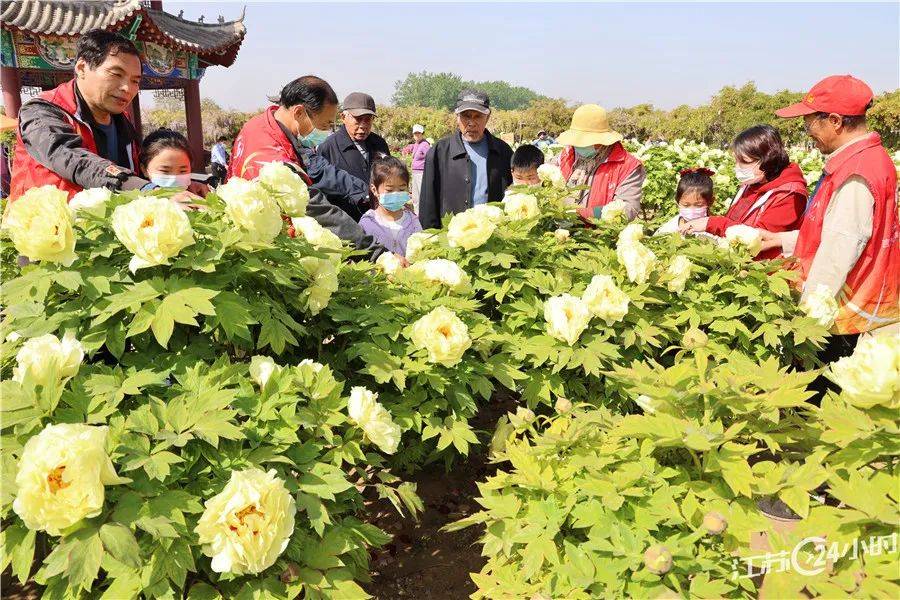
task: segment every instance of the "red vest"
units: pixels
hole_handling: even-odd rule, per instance
[[[797,259],[805,282],[820,243],[824,216],[829,203],[835,191],[853,175],[863,177],[874,198],[874,208],[872,234],[856,264],[847,276],[845,284],[837,296],[840,310],[833,329],[838,334],[850,334],[868,331],[897,321],[900,316],[898,305],[900,298],[900,234],[897,211],[897,174],[893,162],[881,144],[881,137],[876,133],[872,133],[843,150],[828,160],[824,167],[825,176],[809,207],[801,225],[794,253]]]
[[[613,145],[607,160],[598,166],[591,183],[588,199],[586,206],[579,209],[579,214],[586,219],[599,218],[594,209],[604,206],[612,201],[617,188],[632,172],[643,163],[626,151],[620,142]],[[560,156],[560,168],[567,181],[572,172],[576,158],[573,147],[566,147]]]
[[[236,176],[245,179],[252,179],[258,176],[260,167],[265,163],[274,161],[290,163],[301,172],[301,176],[309,186],[312,183],[302,166],[302,160],[297,155],[292,144],[283,131],[274,116],[277,106],[271,106],[264,112],[252,118],[243,126],[234,143],[232,155],[228,169],[228,177]]]
[[[49,184],[67,192],[70,199],[84,188],[75,183],[67,180],[38,162],[31,157],[25,148],[20,129],[18,130],[15,148],[11,182],[10,199],[17,198],[30,188]],[[69,123],[82,140],[82,147],[92,153],[98,154],[93,133],[89,125],[80,119],[77,115],[78,110],[75,92],[75,81],[74,79],[51,90],[41,93],[38,98],[53,104],[63,110]],[[133,143],[128,145],[132,170],[136,172],[139,164],[139,148]]]

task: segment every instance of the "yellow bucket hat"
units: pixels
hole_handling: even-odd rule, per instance
[[[577,108],[573,115],[570,128],[562,133],[557,138],[557,142],[563,145],[585,147],[599,144],[608,146],[622,140],[623,136],[610,128],[607,112],[603,107],[595,104],[586,104]]]

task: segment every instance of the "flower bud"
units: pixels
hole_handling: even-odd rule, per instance
[[[696,328],[692,328],[686,331],[682,339],[682,347],[689,350],[705,347],[708,342],[708,336],[702,331]]]
[[[665,546],[659,545],[654,545],[646,550],[643,557],[646,568],[652,573],[659,575],[663,575],[667,573],[671,570],[673,563],[671,552]]]
[[[724,516],[720,513],[716,511],[711,511],[704,516],[702,526],[710,533],[714,535],[722,534],[727,528],[727,522]]]
[[[571,411],[573,405],[571,401],[563,397],[559,397],[555,404],[555,410],[560,414],[565,414]]]
[[[555,230],[554,235],[557,241],[561,243],[567,241],[570,236],[570,232],[568,229],[564,229],[560,228]]]

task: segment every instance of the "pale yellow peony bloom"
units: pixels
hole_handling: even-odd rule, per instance
[[[502,207],[492,204],[482,204],[474,206],[471,210],[474,214],[481,215],[495,223],[499,223],[504,220],[505,215]]]
[[[283,213],[291,217],[300,217],[305,215],[307,206],[310,196],[308,187],[303,179],[289,167],[282,162],[269,162],[260,167],[258,180],[266,190],[274,196]]]
[[[615,200],[610,202],[602,207],[601,216],[602,221],[610,222],[626,218],[627,204],[621,200]]]
[[[73,217],[67,206],[68,194],[51,185],[28,189],[21,197],[9,203],[7,213],[3,222],[3,227],[8,230],[13,244],[18,252],[32,260],[59,263],[68,267],[76,260],[75,245],[75,235],[73,227]]]
[[[834,294],[828,286],[819,283],[814,290],[806,296],[800,306],[808,316],[817,320],[823,327],[830,328],[838,314],[839,308],[836,300]]]
[[[314,373],[319,373],[324,367],[324,365],[318,362],[311,359],[303,359],[298,363],[298,367],[309,366]]]
[[[311,283],[306,292],[306,307],[312,315],[316,315],[327,306],[332,295],[339,288],[338,269],[339,261],[331,259],[321,259],[313,257],[304,257],[298,262],[311,279]]]
[[[625,266],[628,277],[631,282],[639,284],[645,283],[648,279],[656,264],[656,257],[654,253],[640,242],[624,243],[620,242],[617,248],[617,255],[619,262]]]
[[[341,239],[331,231],[323,227],[313,217],[296,217],[291,219],[293,225],[298,236],[302,237],[311,245],[318,250],[327,249],[340,249],[342,245]],[[332,258],[339,259],[339,254],[331,254]]]
[[[411,340],[417,348],[426,349],[429,354],[429,362],[441,364],[448,367],[452,367],[461,361],[465,352],[472,344],[468,329],[464,322],[460,320],[454,311],[442,306],[436,308],[416,321],[412,328]]]
[[[507,193],[503,200],[504,210],[507,216],[512,220],[531,219],[540,216],[541,212],[537,198],[533,195],[520,193]]]
[[[732,248],[738,245],[747,249],[751,256],[756,256],[761,251],[762,243],[761,235],[758,229],[744,225],[734,225],[727,228],[725,232],[725,239],[728,245]]]
[[[563,229],[561,228],[554,231],[554,236],[558,242],[562,243],[567,241],[570,237],[570,231],[567,229]]]
[[[29,529],[45,531],[51,535],[57,536],[83,519],[98,516],[103,510],[106,485],[119,484],[128,481],[118,478],[105,448],[108,427],[102,426],[90,426],[82,424],[49,425],[26,442],[19,463],[16,478],[16,496],[12,508]]]
[[[666,272],[670,278],[667,284],[668,290],[680,295],[684,290],[687,282],[691,275],[693,264],[686,256],[680,255],[676,255],[672,260]]]
[[[547,334],[566,343],[571,346],[576,342],[587,327],[591,318],[591,313],[581,299],[568,294],[563,294],[548,299],[544,304],[544,316],[547,323]]]
[[[403,269],[400,258],[396,255],[390,252],[383,252],[378,258],[375,263],[376,267],[383,271],[390,279]]]
[[[413,264],[408,271],[413,277],[421,278],[428,282],[441,284],[453,291],[462,292],[469,290],[471,285],[469,276],[458,264],[453,261],[445,259],[432,259]]]
[[[277,202],[257,180],[251,181],[233,176],[223,185],[216,188],[216,194],[225,202],[225,214],[233,224],[240,229],[243,235],[243,240],[250,243],[271,243],[281,231],[282,227],[281,210]]]
[[[61,340],[52,334],[48,334],[30,339],[20,348],[16,356],[17,365],[13,370],[13,380],[22,383],[27,378],[36,385],[46,386],[54,381],[62,382],[76,375],[79,369],[84,356],[84,351],[80,342],[74,338],[73,334],[67,332]]]
[[[838,360],[830,365],[830,378],[842,388],[844,397],[853,405],[862,408],[870,408],[879,404],[892,408],[900,407],[900,339],[894,335],[880,335],[860,338],[852,355]]]
[[[414,262],[417,254],[426,246],[435,243],[439,239],[437,235],[425,232],[415,232],[407,239],[406,254],[406,258],[410,263]]]
[[[133,255],[128,268],[134,273],[137,269],[166,264],[184,248],[194,243],[194,234],[190,222],[183,209],[170,199],[148,196],[141,196],[126,204],[116,207],[112,214],[111,225],[116,237]]]
[[[265,387],[267,382],[273,374],[279,371],[280,368],[271,357],[255,355],[251,359],[249,370],[250,375],[254,382],[261,388]]]
[[[492,235],[496,226],[494,222],[471,209],[453,216],[449,224],[447,232],[448,243],[452,247],[461,247],[467,251],[482,246]]]
[[[112,194],[111,190],[104,188],[93,188],[83,190],[74,195],[72,199],[68,202],[68,207],[74,218],[80,213],[86,213],[101,218],[105,217],[107,203],[110,201]]]
[[[377,402],[377,395],[364,387],[357,386],[352,388],[348,404],[348,413],[350,417],[363,431],[367,439],[376,445],[385,453],[392,454],[396,452],[400,442],[401,432],[399,425],[395,424],[389,411]]]
[[[604,320],[608,326],[622,320],[627,313],[630,300],[628,295],[620,289],[610,275],[601,274],[593,276],[582,297],[584,304],[592,314]]]
[[[266,472],[258,468],[251,468],[243,471],[232,471],[230,480],[220,493],[209,499],[195,529],[204,554],[212,558],[211,567],[214,572],[239,575],[257,574],[272,566],[287,546],[295,525],[296,502],[274,469]]]
[[[549,182],[553,188],[565,188],[566,184],[566,180],[561,170],[558,166],[551,164],[544,164],[538,167],[537,172],[538,176],[542,182]]]
[[[644,238],[644,234],[642,225],[638,223],[631,223],[624,228],[619,234],[617,244],[620,245],[628,245],[639,241]]]

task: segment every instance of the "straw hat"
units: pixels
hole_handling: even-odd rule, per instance
[[[558,144],[581,147],[597,145],[611,145],[622,140],[623,136],[610,128],[607,111],[599,105],[593,104],[585,104],[576,109],[573,115],[570,128],[559,135],[557,139]]]

